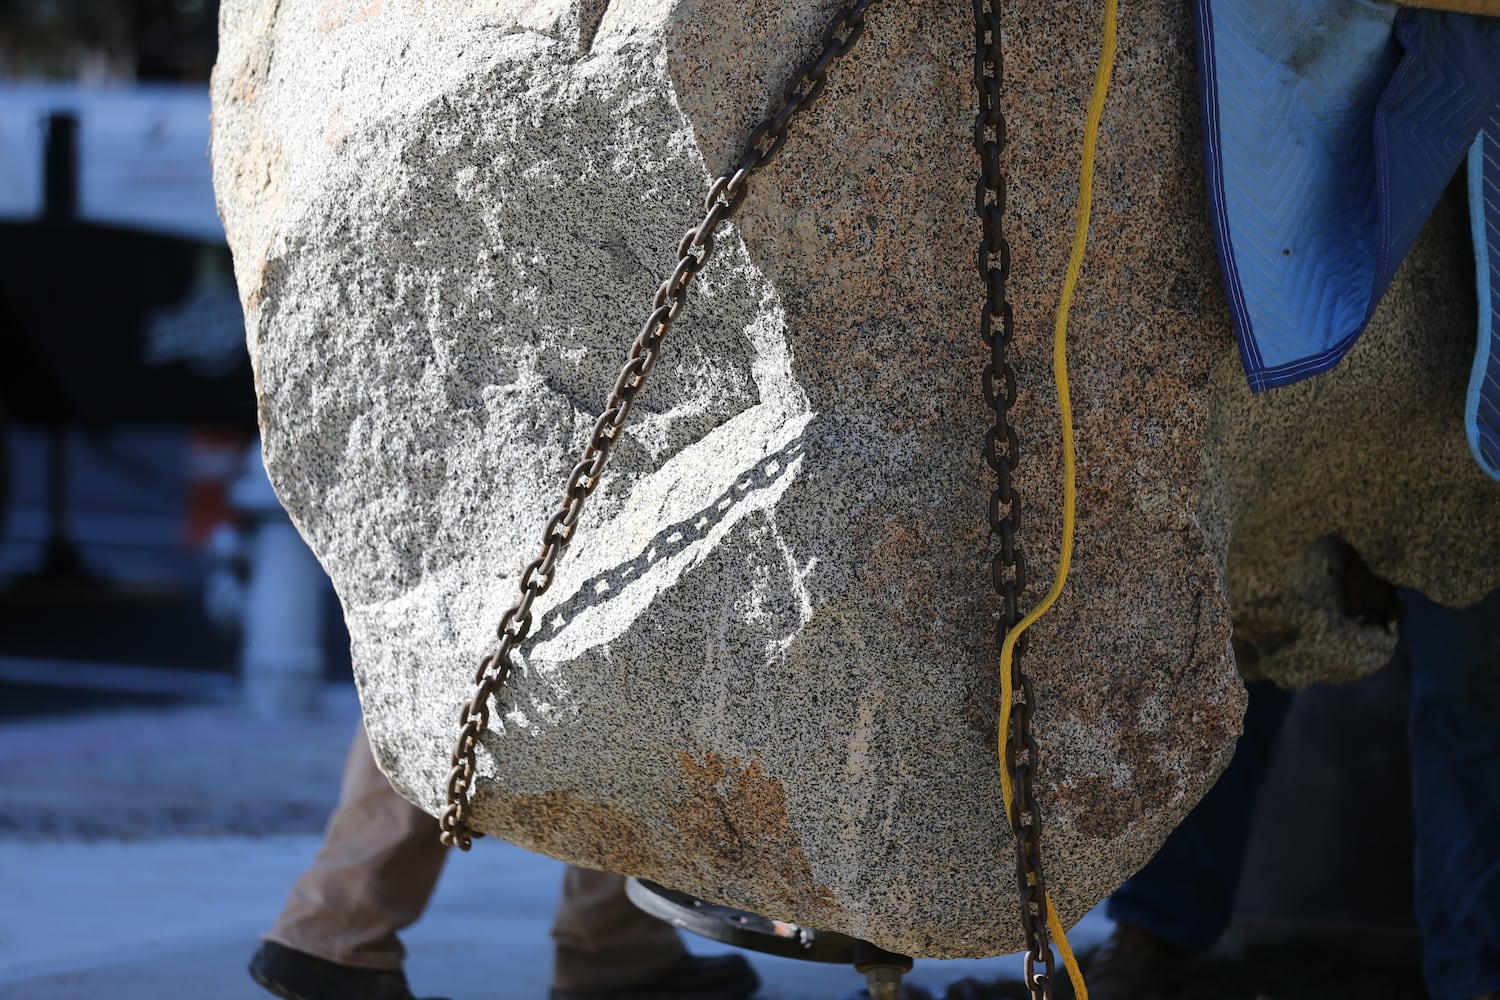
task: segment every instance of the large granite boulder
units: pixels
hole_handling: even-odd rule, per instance
[[[996,777],[997,680],[988,539],[975,254],[971,5],[958,0],[876,5],[865,35],[721,237],[537,617],[538,629],[480,751],[477,826],[527,847],[926,957],[993,954],[1018,947],[1012,853]],[[399,791],[438,812],[460,703],[656,288],[707,187],[813,45],[834,5],[822,0],[489,0],[225,0],[214,90],[215,173],[255,356],[266,462],[277,491],[334,580],[345,609],[372,745]],[[1239,425],[1210,433],[1210,401],[1221,395],[1255,415],[1225,360],[1232,350],[1203,204],[1190,28],[1183,0],[1149,0],[1128,10],[1101,154],[1091,258],[1072,314],[1080,458],[1079,544],[1070,591],[1032,636],[1047,876],[1064,920],[1074,920],[1138,867],[1215,778],[1234,741],[1243,704],[1223,574],[1232,525],[1259,484]],[[1049,366],[1050,321],[1071,233],[1082,119],[1100,32],[1093,8],[1021,0],[1006,7],[1011,236],[1026,546],[1035,597],[1054,571],[1060,539],[1059,430]],[[1269,573],[1296,582],[1307,542],[1342,529],[1307,518]],[[1405,273],[1394,296],[1412,303],[1388,321],[1435,313],[1439,293]],[[1234,486],[1204,488],[1204,468]]]

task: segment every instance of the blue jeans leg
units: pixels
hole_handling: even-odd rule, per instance
[[[1266,776],[1277,740],[1293,696],[1266,681],[1247,685],[1249,699],[1243,731],[1229,766],[1201,801],[1169,837],[1155,857],[1110,898],[1105,911],[1115,921],[1139,926],[1183,949],[1198,952],[1210,950],[1229,923],[1258,793]]]
[[[1467,1000],[1500,990],[1500,590],[1465,611],[1446,609],[1408,590],[1401,634],[1412,665],[1410,729],[1414,820],[1416,913],[1422,936],[1424,973],[1432,1000]]]

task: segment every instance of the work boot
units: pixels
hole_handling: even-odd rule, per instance
[[[1138,926],[1122,922],[1117,924],[1111,936],[1095,955],[1084,972],[1090,1000],[1161,1000],[1180,980],[1184,966],[1196,959],[1196,954],[1181,948]]]
[[[362,969],[331,962],[266,940],[253,956],[249,965],[250,976],[257,984],[283,1000],[414,1000],[403,971]]]
[[[685,954],[676,964],[652,981],[634,986],[598,991],[551,989],[550,1000],[746,1000],[759,989],[759,979],[747,961],[739,954],[704,956]]]

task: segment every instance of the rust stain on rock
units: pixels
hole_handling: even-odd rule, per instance
[[[581,799],[565,791],[551,791],[540,794],[508,794],[490,788],[483,797],[481,824],[519,846],[552,856],[566,858],[579,866],[634,875],[650,875],[665,868],[657,849],[658,838],[644,822],[611,806]]]
[[[383,12],[384,0],[324,0],[319,12],[318,33],[323,34],[373,19]]]
[[[323,136],[323,140],[325,147],[331,150],[337,150],[351,133],[351,129],[343,117],[342,110],[342,105],[335,105],[329,115]]]
[[[690,793],[668,813],[668,822],[681,834],[683,852],[713,859],[703,865],[704,870],[722,874],[733,873],[734,881],[723,885],[727,896],[755,901],[769,917],[790,918],[815,926],[841,923],[842,910],[832,890],[816,884],[811,867],[801,848],[801,837],[790,825],[783,784],[764,774],[760,764],[705,753],[700,759],[683,752],[679,760]]]

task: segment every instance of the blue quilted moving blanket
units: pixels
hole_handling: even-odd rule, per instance
[[[1486,472],[1500,480],[1500,181],[1500,19],[1405,8],[1371,0],[1195,0],[1209,202],[1233,323],[1250,385],[1256,391],[1297,381],[1332,368],[1358,337],[1447,185],[1466,161],[1480,305],[1478,343],[1466,416],[1471,450]]]

